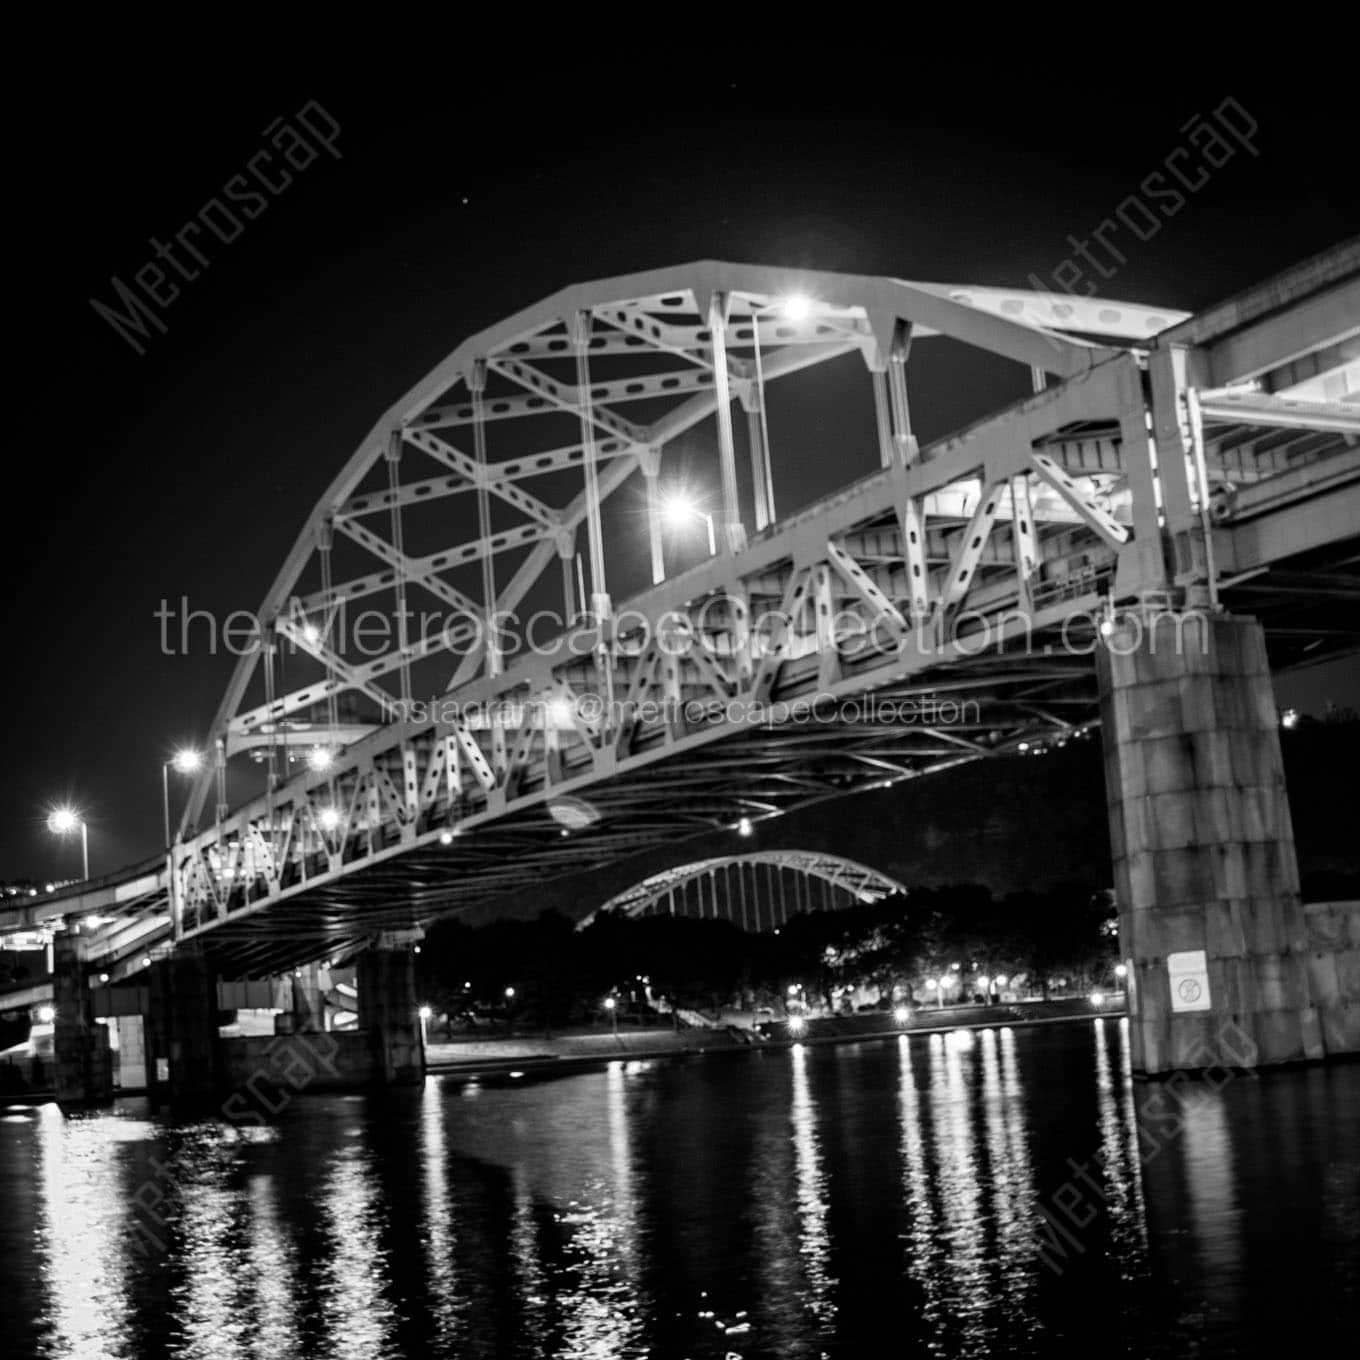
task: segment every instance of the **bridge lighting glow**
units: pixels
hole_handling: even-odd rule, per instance
[[[737,830],[739,834],[745,837],[750,837],[753,833],[753,823],[749,817],[743,816],[737,823]]]
[[[674,529],[682,529],[700,513],[694,502],[687,497],[679,494],[673,494],[665,499],[662,504],[662,514],[668,526]]]
[[[571,700],[564,696],[559,695],[551,699],[546,706],[548,715],[554,725],[560,727],[571,726],[574,712],[574,706]]]
[[[340,824],[340,815],[336,808],[327,806],[321,809],[317,816],[318,823],[323,829],[328,831],[335,830]]]
[[[309,767],[315,772],[324,772],[332,766],[334,759],[334,754],[330,749],[319,746],[310,751],[306,759]]]
[[[149,955],[144,955],[141,961],[141,965],[143,968],[150,967],[152,960]]]
[[[1114,973],[1116,977],[1122,979],[1126,977],[1128,969],[1126,965],[1122,963],[1115,965]]]
[[[439,835],[438,839],[440,844],[446,846],[451,845],[454,839],[454,833],[452,829],[445,828]]]
[[[43,1005],[38,1008],[37,1013],[37,1017],[40,1024],[52,1024],[55,1018],[55,1009],[50,1005]]]
[[[99,974],[99,979],[102,985],[109,981],[109,975],[106,971]]]
[[[305,640],[308,644],[314,645],[320,640],[321,634],[320,630],[317,625],[309,621],[302,627],[302,633]]]
[[[47,824],[48,830],[55,834],[62,835],[68,834],[79,828],[81,824],[81,819],[78,813],[70,807],[63,806],[54,809],[47,818]]]
[[[191,748],[185,748],[176,752],[172,758],[171,763],[177,771],[183,774],[191,773],[200,768],[203,759],[201,753]]]
[[[911,1019],[911,1012],[909,1008],[905,1006],[897,1006],[893,1013],[895,1021],[900,1024],[905,1024]]]
[[[507,986],[504,993],[507,1000],[513,1000],[516,994],[515,988],[512,986]]]
[[[1112,635],[1114,631],[1114,624],[1113,620],[1109,618],[1104,618],[1099,625],[1099,633],[1104,637],[1108,637]]]
[[[1093,991],[1089,998],[1092,1005],[1099,1008],[1103,1003],[1105,998],[1103,993],[1099,991]]]
[[[788,1033],[796,1035],[804,1033],[807,1028],[807,1022],[805,1018],[801,1016],[790,1016],[787,1022]]]
[[[1284,728],[1291,729],[1296,728],[1300,720],[1298,709],[1290,708],[1283,711],[1281,715],[1281,721]]]
[[[594,805],[584,799],[569,795],[562,795],[551,800],[548,805],[549,814],[563,828],[563,832],[584,830],[600,820],[600,812]]]
[[[797,322],[807,319],[811,312],[811,300],[804,294],[796,293],[790,295],[783,300],[781,310],[784,318],[790,321]]]

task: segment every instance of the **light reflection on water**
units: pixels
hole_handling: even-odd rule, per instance
[[[865,1337],[881,1336],[890,1350],[946,1356],[1031,1355],[1091,1346],[1139,1356],[1238,1354],[1293,1326],[1320,1340],[1360,1322],[1360,1065],[1166,1087],[1130,1085],[1126,1023],[1095,1019],[1090,1025],[917,1036],[835,1049],[807,1046],[668,1064],[629,1064],[547,1080],[426,1083],[424,1090],[296,1101],[273,1128],[241,1131],[146,1116],[141,1102],[68,1119],[49,1106],[0,1122],[0,1320],[6,1356],[336,1357],[495,1356],[819,1357],[862,1354]],[[1065,1187],[1078,1187],[1080,1218],[1059,1264],[1045,1264],[1043,1222]],[[139,1253],[135,1195],[148,1184],[173,1185],[155,1248]]]

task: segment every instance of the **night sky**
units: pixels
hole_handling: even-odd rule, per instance
[[[46,806],[69,797],[88,812],[94,873],[155,853],[161,843],[160,763],[178,743],[202,740],[230,671],[229,657],[161,656],[154,611],[163,597],[225,612],[256,607],[320,492],[381,411],[466,336],[569,282],[708,257],[944,281],[1033,286],[1073,253],[1068,234],[1086,235],[1183,141],[1182,124],[1231,97],[1257,121],[1259,156],[1237,154],[1146,244],[1131,239],[1104,295],[1189,310],[1205,306],[1360,230],[1352,54],[1313,55],[1295,76],[1198,59],[1168,36],[1160,61],[1119,43],[1066,56],[1040,43],[997,57],[944,58],[896,43],[700,49],[530,47],[374,36],[362,55],[306,62],[265,56],[263,37],[219,74],[187,50],[173,64],[110,48],[55,58],[41,100],[23,80],[7,79],[10,275],[23,323],[12,333],[6,531],[11,572],[2,603],[8,733],[0,792],[0,878],[68,876],[79,864],[42,829]],[[320,157],[233,243],[204,246],[211,262],[163,315],[168,329],[137,355],[89,306],[152,257],[148,237],[168,238],[264,144],[264,129],[312,100],[339,122],[338,159]],[[1281,699],[1305,707],[1356,700],[1353,663],[1282,682]]]

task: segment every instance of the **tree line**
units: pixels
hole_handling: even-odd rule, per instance
[[[502,1016],[529,1024],[566,1026],[600,1017],[606,997],[613,997],[619,1016],[639,1013],[648,995],[665,1006],[698,1009],[771,1007],[779,1013],[791,987],[809,1000],[835,1010],[846,988],[920,1004],[932,999],[925,980],[953,970],[956,997],[966,995],[975,977],[1023,978],[1022,990],[1043,996],[1058,978],[1070,986],[1108,983],[1117,957],[1111,894],[1076,885],[996,897],[984,886],[925,888],[877,902],[795,916],[777,932],[749,933],[724,920],[600,913],[582,930],[556,911],[472,928],[451,919],[432,928],[415,963],[422,1000],[440,1017]]]

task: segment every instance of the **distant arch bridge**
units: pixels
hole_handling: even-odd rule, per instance
[[[782,850],[716,857],[688,863],[657,873],[619,893],[577,925],[582,930],[603,912],[621,912],[630,917],[665,914],[728,920],[748,931],[774,930],[786,924],[792,916],[811,911],[839,909],[858,904],[876,902],[908,890],[899,881],[857,862],[821,852]]]

